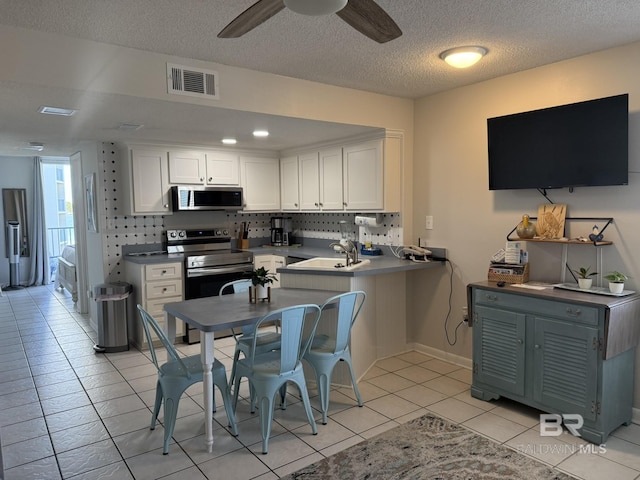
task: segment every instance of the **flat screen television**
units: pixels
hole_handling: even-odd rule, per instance
[[[487,119],[489,172],[489,190],[524,189],[544,189],[570,187],[624,185],[628,184],[628,93],[610,97]]]

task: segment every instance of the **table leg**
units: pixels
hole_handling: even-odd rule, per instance
[[[209,453],[211,453],[214,441],[213,434],[213,381],[212,370],[214,359],[214,332],[201,332],[201,356],[203,367],[203,389],[204,399],[205,421],[205,442]]]
[[[174,343],[175,339],[176,327],[176,320],[175,316],[165,311],[165,330],[167,334],[168,338],[170,342]],[[173,360],[167,351],[167,361]]]

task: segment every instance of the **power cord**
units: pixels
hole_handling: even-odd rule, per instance
[[[451,270],[450,273],[450,290],[448,300],[448,311],[445,319],[444,326],[445,334],[447,342],[450,346],[454,346],[457,342],[457,331],[465,322],[460,320],[459,324],[455,327],[454,333],[454,337],[453,342],[451,342],[447,326],[449,320],[451,315],[452,309],[453,283],[453,272],[454,274],[453,266],[449,259],[444,260],[448,263]]]

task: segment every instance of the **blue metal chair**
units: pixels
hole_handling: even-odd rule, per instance
[[[164,443],[163,454],[168,454],[170,441],[175,425],[179,402],[182,395],[187,388],[196,383],[203,381],[203,366],[199,355],[195,355],[181,358],[174,346],[156,320],[138,304],[137,307],[140,313],[153,362],[158,370],[158,377],[156,389],[156,396],[150,429],[154,431],[161,404],[164,400]],[[229,389],[224,365],[216,359],[212,368],[213,382],[222,392],[225,409],[233,435],[238,435],[237,425],[229,394]],[[170,360],[163,364],[159,365],[153,342],[154,338],[151,334],[151,329],[155,334],[169,353]]]
[[[354,390],[359,406],[363,405],[356,381],[349,348],[351,329],[366,299],[366,294],[362,291],[353,291],[329,298],[321,307],[321,314],[319,323],[309,348],[303,358],[313,366],[315,371],[320,398],[322,413],[322,423],[326,425],[332,373],[336,364],[340,361],[344,361],[348,365]],[[327,311],[337,308],[337,320],[332,323],[323,321],[323,317],[328,319]],[[317,330],[333,330],[328,334],[318,334]],[[332,328],[324,326],[330,324]]]
[[[317,434],[317,427],[312,413],[301,360],[309,345],[309,341],[303,342],[303,332],[306,321],[312,321],[312,333],[315,328],[319,317],[320,309],[317,305],[306,304],[286,308],[275,311],[262,318],[254,327],[253,345],[249,356],[237,362],[234,393],[234,409],[237,404],[239,384],[242,377],[247,377],[250,387],[251,412],[255,412],[256,398],[259,406],[260,421],[262,438],[262,451],[265,455],[268,451],[268,444],[273,416],[273,403],[276,392],[280,391],[282,408],[284,408],[284,397],[286,382],[292,382],[298,387],[313,434]],[[262,324],[271,322],[275,319],[281,319],[281,349],[258,354],[256,350],[257,338],[255,334]]]
[[[254,347],[257,354],[279,349],[281,339],[278,326],[279,323],[277,319],[274,321],[275,327],[275,331],[263,331],[258,333],[257,341],[253,347],[253,339],[254,325],[249,325],[242,327],[242,335],[237,334],[232,328],[232,334],[236,342],[233,364],[229,382],[233,386],[236,370],[236,365],[239,359],[241,351],[246,359]],[[222,295],[227,291],[233,289],[234,294],[247,291],[251,285],[251,280],[238,280],[230,282],[222,286],[218,295]]]

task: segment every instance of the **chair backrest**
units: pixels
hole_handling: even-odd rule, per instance
[[[312,324],[312,331],[314,331],[320,314],[320,307],[312,304],[303,304],[277,310],[266,315],[255,324],[253,332],[254,334],[251,358],[251,363],[254,363],[255,351],[256,351],[257,331],[262,324],[269,323],[279,320],[281,332],[280,363],[280,373],[285,373],[294,370],[310,345],[308,341],[303,344],[302,340],[305,323],[311,320]]]
[[[331,309],[338,308],[335,335],[335,352],[343,351],[348,346],[352,327],[357,317],[365,302],[366,296],[365,291],[353,291],[338,295],[327,300],[321,307],[321,315]]]
[[[185,372],[185,374],[189,379],[191,375],[178,353],[173,344],[169,339],[164,331],[152,316],[139,304],[136,304],[141,316],[143,326],[152,358],[152,360],[159,372],[161,372],[153,342],[154,338],[151,334],[151,329],[153,331],[167,351],[171,359],[179,364],[181,369]]]
[[[219,291],[219,295],[222,295],[226,293],[238,293],[248,291],[252,283],[250,279],[244,279],[240,280],[236,280],[225,284],[221,287]]]

